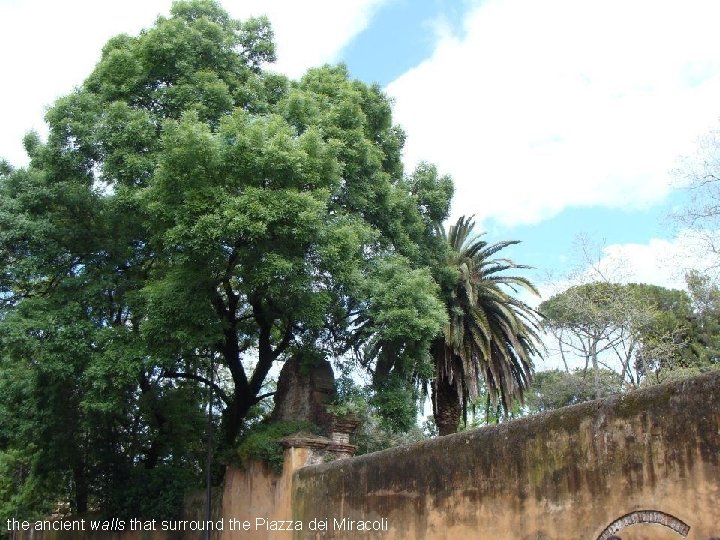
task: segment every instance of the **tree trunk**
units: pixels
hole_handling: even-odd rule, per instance
[[[235,389],[233,391],[231,402],[226,406],[221,415],[220,440],[222,446],[229,448],[233,446],[240,432],[244,420],[249,413],[250,409],[257,403],[256,396],[247,389],[247,385],[242,387],[236,383]]]
[[[443,339],[437,337],[431,345],[431,353],[435,367],[435,379],[432,384],[431,398],[433,405],[433,416],[440,436],[457,432],[462,412],[462,405],[456,384],[461,383],[456,376],[451,384],[448,380],[447,355],[451,353],[447,350]]]
[[[456,433],[461,418],[462,408],[455,384],[450,384],[446,377],[437,377],[433,384],[432,393],[433,409],[435,422],[440,436]],[[458,383],[457,378],[452,383]]]
[[[593,379],[595,399],[599,399],[602,397],[600,388],[599,369],[597,355],[597,341],[593,341],[591,345],[591,351],[593,374]]]
[[[85,472],[84,462],[80,461],[74,465],[73,470],[74,492],[74,510],[76,514],[85,514],[88,510],[88,498],[89,492],[87,478]]]

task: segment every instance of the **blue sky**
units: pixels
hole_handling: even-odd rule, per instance
[[[377,83],[384,87],[430,56],[434,49],[437,39],[438,24],[451,25],[455,31],[462,32],[462,15],[465,9],[463,2],[443,0],[388,0],[376,11],[369,26],[353,39],[341,52],[340,59],[347,64],[355,77],[370,83]]]
[[[575,245],[580,234],[599,244],[640,244],[654,238],[671,240],[675,232],[668,218],[673,206],[682,199],[682,193],[672,189],[667,195],[637,206],[569,205],[547,219],[540,219],[531,223],[510,223],[491,217],[485,220],[478,226],[491,240],[510,239],[521,239],[523,244],[508,249],[517,261],[536,267],[535,277],[539,280],[545,279],[547,274],[557,277],[572,271]],[[391,0],[383,5],[374,15],[370,25],[350,42],[341,52],[339,59],[346,63],[355,77],[385,87],[432,55],[443,31],[460,36],[465,35],[463,20],[479,3],[433,0],[412,1],[408,0]],[[700,84],[705,80],[701,78],[691,83]]]
[[[394,117],[408,132],[405,160],[409,170],[420,160],[431,161],[456,181],[453,217],[473,213],[490,240],[522,239],[510,252],[517,262],[536,266],[535,279],[565,279],[568,272],[585,263],[576,254],[578,234],[601,246],[597,262],[623,269],[622,279],[680,286],[684,268],[702,265],[702,255],[685,256],[686,235],[666,217],[686,196],[672,172],[696,148],[697,138],[716,126],[720,112],[720,51],[714,40],[720,5],[714,0],[600,0],[343,0],[307,0],[221,0],[225,8],[237,19],[267,12],[276,30],[279,60],[274,69],[298,78],[309,66],[344,61],[356,78],[379,83],[394,100]],[[31,128],[43,133],[43,108],[81,82],[91,70],[106,39],[119,32],[135,33],[169,10],[170,0],[65,0],[0,0],[0,70],[14,75],[0,89],[0,154],[16,164],[25,163],[19,140]]]
[[[340,57],[358,78],[383,85],[396,100],[396,117],[409,131],[409,166],[413,159],[429,159],[454,176],[458,189],[452,215],[475,214],[490,240],[520,239],[523,243],[509,250],[516,261],[535,266],[534,279],[566,281],[567,275],[587,263],[577,245],[583,241],[594,246],[595,254],[585,254],[620,280],[645,281],[681,287],[683,271],[703,264],[701,256],[679,259],[684,236],[669,216],[688,198],[674,169],[681,167],[682,158],[693,153],[697,137],[714,127],[720,113],[719,85],[720,55],[710,43],[697,36],[718,13],[712,2],[623,2],[488,0],[484,2],[391,0],[377,8],[369,25],[342,50]]]

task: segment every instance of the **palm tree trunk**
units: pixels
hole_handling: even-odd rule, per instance
[[[435,378],[432,384],[431,398],[433,405],[433,416],[440,436],[457,432],[462,412],[462,407],[458,390],[455,385],[460,382],[457,377],[453,377],[453,383],[449,382],[447,366],[446,365],[448,352],[443,339],[437,338],[431,345],[431,354],[433,358],[435,369]]]
[[[457,390],[454,384],[449,383],[446,377],[437,377],[433,384],[432,395],[434,418],[440,436],[451,434],[457,432],[458,426],[460,421],[462,409]],[[457,378],[452,382],[457,383]]]

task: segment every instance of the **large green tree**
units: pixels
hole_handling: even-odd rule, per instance
[[[505,241],[492,244],[472,234],[474,223],[471,218],[461,217],[447,232],[439,227],[439,236],[444,239],[448,247],[448,256],[443,266],[452,270],[454,277],[446,282],[444,292],[449,319],[441,335],[433,341],[431,349],[435,367],[432,396],[435,421],[441,435],[455,432],[468,403],[477,399],[480,380],[484,382],[490,400],[494,403],[499,401],[506,410],[511,408],[514,400],[521,400],[531,381],[533,368],[532,356],[539,354],[538,315],[531,307],[512,294],[524,289],[537,295],[536,289],[526,277],[509,274],[505,271],[526,268],[506,258],[494,258],[495,254],[517,241]]]
[[[576,355],[582,359],[585,373],[590,367],[595,375],[602,369],[615,369],[627,386],[636,387],[652,376],[656,379],[664,371],[697,363],[703,348],[698,341],[699,320],[693,313],[690,296],[685,292],[648,284],[625,284],[602,282],[595,282],[571,287],[542,303],[539,309],[545,316],[544,326],[555,337],[560,355],[568,372],[567,355]],[[596,398],[603,395],[601,381],[596,380]]]
[[[137,36],[119,35],[108,42],[93,73],[71,94],[58,100],[46,115],[50,133],[45,143],[31,133],[25,141],[31,165],[18,171],[4,163],[0,172],[0,378],[24,381],[2,396],[0,414],[26,423],[0,432],[1,463],[32,463],[21,484],[52,483],[83,512],[91,501],[117,500],[113,488],[138,471],[174,466],[197,472],[201,466],[194,442],[201,439],[199,418],[211,385],[221,417],[222,444],[233,443],[251,409],[267,395],[262,389],[273,363],[293,357],[355,354],[375,375],[377,386],[412,396],[413,381],[429,377],[429,343],[447,318],[429,267],[443,252],[430,224],[446,217],[453,184],[428,164],[405,176],[401,162],[404,133],[392,123],[390,104],[380,89],[351,79],[343,66],[312,69],[297,82],[264,70],[275,54],[268,20],[233,21],[213,0],[190,0],[174,3],[171,13]]]

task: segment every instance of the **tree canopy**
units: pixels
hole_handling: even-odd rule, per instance
[[[120,35],[109,40],[94,71],[72,94],[58,99],[45,116],[50,130],[46,141],[31,133],[25,140],[30,166],[17,170],[4,162],[0,174],[0,377],[1,387],[0,463],[14,487],[3,508],[45,510],[50,502],[67,498],[80,513],[92,503],[118,509],[117,489],[163,485],[158,479],[178,468],[196,476],[202,468],[201,441],[208,386],[214,387],[213,407],[221,411],[222,445],[230,445],[243,428],[243,421],[267,394],[263,387],[273,363],[292,357],[354,356],[375,374],[377,387],[413,393],[414,383],[432,377],[428,345],[447,319],[430,263],[444,257],[444,246],[433,234],[432,224],[447,217],[453,183],[428,164],[406,175],[400,160],[405,134],[392,123],[390,103],[379,87],[352,80],[344,66],[314,68],[296,82],[266,70],[276,53],[266,18],[235,22],[213,0],[176,1],[170,14],[136,36]]]
[[[552,333],[558,346],[558,351],[569,372],[567,355],[571,354],[582,358],[584,373],[590,366],[596,374],[600,368],[616,370],[627,386],[634,387],[652,379],[660,381],[663,372],[707,361],[708,349],[699,339],[706,317],[699,317],[700,313],[693,308],[691,296],[686,292],[649,284],[595,282],[571,287],[543,302],[539,308],[546,318],[543,326]],[[598,379],[596,397],[601,397],[603,384]],[[697,277],[695,288],[700,295],[701,281]]]

